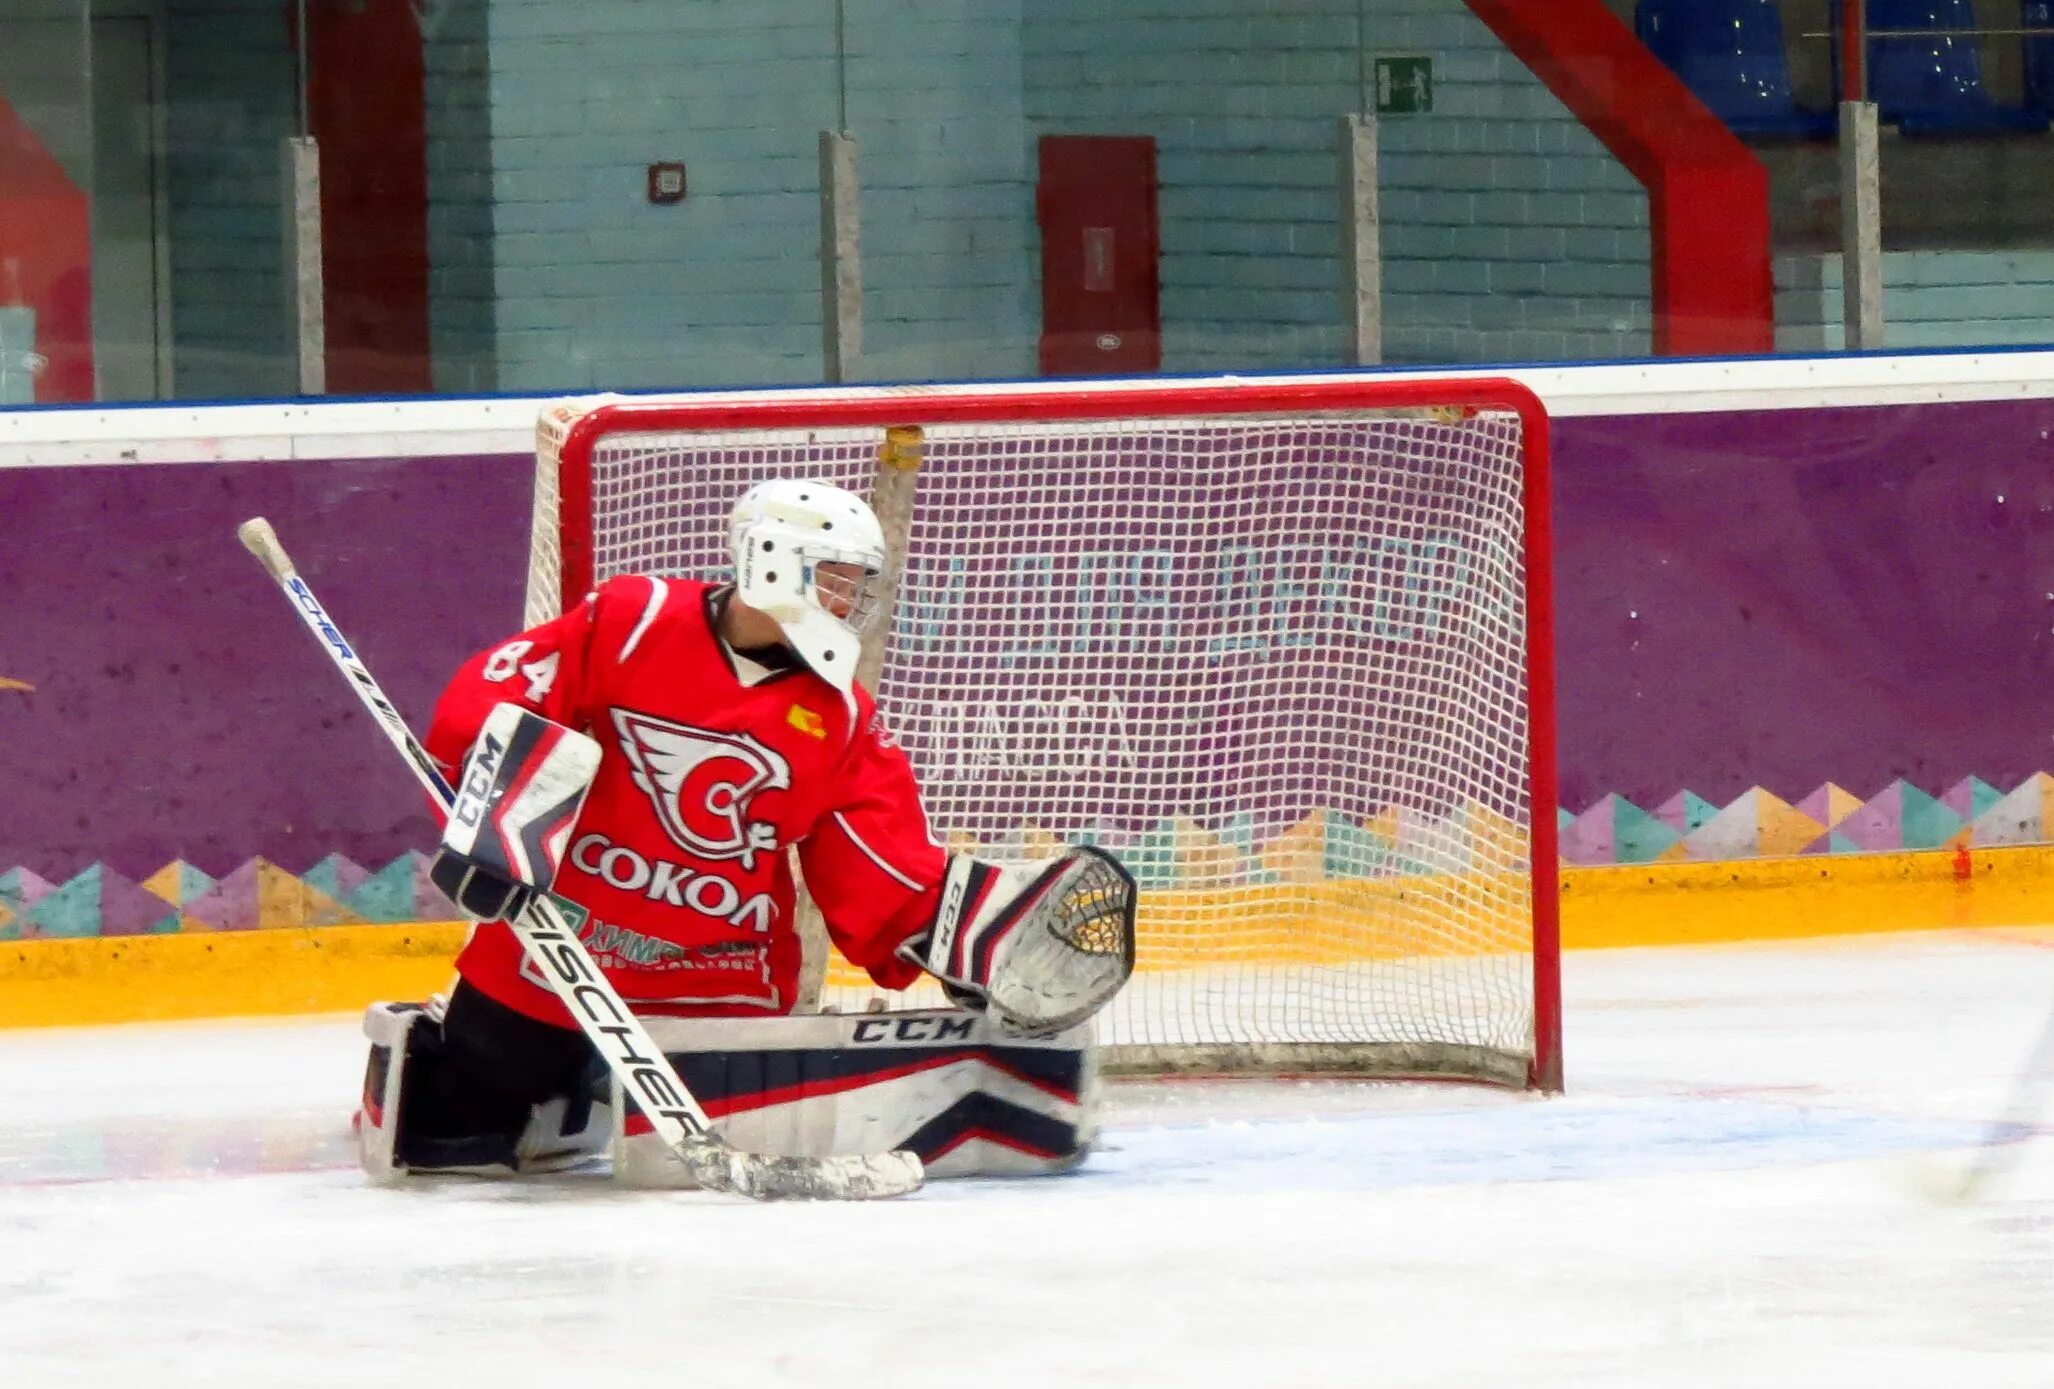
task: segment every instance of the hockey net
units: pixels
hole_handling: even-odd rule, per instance
[[[1466,1077],[1552,1089],[1560,1086],[1544,411],[1512,381],[1292,381],[1051,388],[860,390],[564,402],[542,418],[527,619],[540,622],[618,572],[723,576],[726,511],[746,485],[771,476],[818,477],[871,496],[895,548],[895,604],[862,673],[919,775],[933,826],[951,845],[1002,860],[1034,859],[1067,842],[1100,844],[1126,862],[1142,887],[1137,975],[1098,1027],[1109,1070],[1278,1071]],[[864,1008],[878,991],[841,960],[826,961],[822,1006]]]

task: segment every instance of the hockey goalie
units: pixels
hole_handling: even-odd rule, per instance
[[[364,1167],[380,1179],[411,1172],[521,1173],[559,1169],[610,1151],[616,1178],[636,1185],[684,1185],[683,1171],[619,1090],[504,922],[542,891],[582,910],[581,939],[732,1146],[764,1154],[819,1157],[910,1149],[935,1176],[1062,1171],[1083,1158],[1093,1137],[1094,1083],[1088,1024],[1133,971],[1133,879],[1109,855],[1082,847],[1034,864],[1008,867],[944,849],[930,832],[910,764],[853,675],[887,558],[880,524],[860,497],[821,482],[779,479],[749,489],[730,515],[731,584],[631,575],[608,580],[571,611],[478,653],[457,672],[437,704],[426,747],[462,793],[433,860],[432,878],[475,923],[445,1003],[373,1005],[364,1020],[372,1051],[357,1126]],[[794,1015],[802,959],[787,850],[793,847],[835,947],[885,990],[932,975],[955,1007],[891,1013]]]

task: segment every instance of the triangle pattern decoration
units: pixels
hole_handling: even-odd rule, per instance
[[[1309,884],[1324,881],[1327,816],[1324,811],[1314,811],[1263,846],[1260,855],[1261,865],[1279,882],[1290,884]]]
[[[365,921],[397,923],[414,920],[414,850],[403,855],[367,877],[365,881],[345,896],[345,904]]]
[[[21,936],[25,939],[78,938],[97,935],[99,886],[102,873],[100,865],[94,864],[44,895],[23,913]]]
[[[357,924],[363,919],[327,894],[266,859],[254,857],[186,906],[183,928],[224,930],[283,929],[325,925]]]
[[[1173,876],[1181,885],[1192,885],[1233,881],[1241,865],[1240,855],[1218,837],[1188,817],[1178,815],[1171,820],[1171,834],[1173,845]]]
[[[1862,805],[1859,797],[1832,782],[1827,782],[1794,804],[1797,809],[1812,819],[1830,828],[1836,826]]]
[[[1757,788],[1757,853],[1764,856],[1796,855],[1821,832],[1826,826],[1770,793]]]
[[[1177,846],[1175,825],[1165,820],[1145,831],[1124,862],[1140,886],[1166,886],[1175,880]]]
[[[370,879],[370,872],[340,853],[330,853],[301,876],[308,886],[340,903],[344,902]]]
[[[1897,849],[1903,847],[1903,801],[1901,790],[1904,783],[1898,781],[1866,800],[1861,807],[1843,819],[1834,829],[1861,851],[1872,852]]]
[[[258,860],[251,859],[220,879],[205,892],[184,906],[181,929],[187,931],[254,929],[258,919]]]
[[[1673,821],[1645,811],[1630,801],[1618,798],[1614,824],[1614,857],[1611,861],[1618,864],[1634,864],[1654,861],[1684,837]]]
[[[1904,849],[1933,849],[1947,846],[1966,824],[1964,817],[1938,799],[1915,786],[1901,780],[1896,784],[1901,806],[1900,821]]]
[[[99,934],[103,936],[121,936],[174,933],[178,929],[180,909],[157,894],[103,866],[99,895]]]
[[[1972,827],[1973,842],[1978,845],[1993,846],[2046,842],[2054,833],[2054,779],[2044,772],[2036,772],[2018,787],[1992,804],[1977,816]]]
[[[1755,856],[1758,831],[1758,820],[1754,803],[1755,791],[1749,791],[1682,838],[1681,844],[1691,861]]]
[[[1339,816],[1329,816],[1326,821],[1322,868],[1327,876],[1337,878],[1362,878],[1389,870],[1394,853],[1394,847],[1391,841]]]
[[[1859,846],[1847,838],[1837,830],[1829,830],[1804,848],[1801,852],[1807,855],[1824,855],[1860,852]]]
[[[1661,803],[1652,813],[1652,818],[1676,831],[1678,837],[1688,834],[1705,824],[1718,812],[1719,808],[1711,802],[1686,789],[1677,793]]]
[[[24,868],[15,868],[0,876],[0,941],[21,939],[31,930],[26,914],[29,908],[55,890],[49,882]]]
[[[1823,831],[1824,826],[1764,789],[1755,786],[1683,839],[1690,859],[1700,861],[1797,853]]]
[[[1046,860],[1053,857],[1061,850],[1062,842],[1056,834],[1046,827],[1032,821],[1022,820],[1016,829],[1024,858],[1031,861]]]
[[[417,851],[409,851],[408,859],[412,870],[412,915],[407,919],[419,921],[453,921],[462,919],[462,914],[456,907],[434,884],[430,876],[431,859]]]
[[[1649,811],[1622,795],[1608,794],[1580,814],[1556,807],[1560,859],[1566,865],[1614,865],[1985,846],[2054,844],[2054,774],[2038,771],[2008,792],[1975,776],[1962,777],[1937,796],[1899,778],[1864,802],[1829,780],[1792,805],[1757,786],[1720,809],[1686,789]],[[1214,823],[1179,816],[1148,827],[1100,822],[1058,837],[1045,826],[1022,820],[998,839],[1010,856],[1047,857],[1067,841],[1100,845],[1119,855],[1146,887],[1197,887],[1400,877],[1522,862],[1530,846],[1521,827],[1475,803],[1461,803],[1444,814],[1386,805],[1360,819],[1317,809],[1258,843],[1256,813],[1243,811]],[[24,866],[0,872],[0,940],[385,922],[456,921],[461,916],[427,877],[427,857],[411,850],[375,871],[333,852],[298,876],[256,857],[219,880],[179,859],[135,882],[100,863],[55,884]],[[993,853],[993,846],[952,834],[953,847]]]
[[[101,887],[107,872],[100,864],[94,864],[43,897],[25,913],[22,935],[27,939],[69,939],[97,936],[101,930]]]
[[[17,867],[0,874],[0,905],[19,913],[56,889],[53,884],[26,868]]]
[[[1503,869],[1527,863],[1531,850],[1530,836],[1522,826],[1490,807],[1476,801],[1466,801],[1449,818],[1448,827],[1459,843],[1468,846],[1468,863],[1487,871]]]
[[[214,878],[182,860],[174,860],[142,880],[140,887],[174,906],[184,907],[214,886]]]
[[[1254,856],[1255,834],[1253,815],[1246,811],[1242,811],[1229,816],[1215,832],[1222,843],[1230,847],[1243,859],[1250,859]]]
[[[1564,863],[1579,865],[1602,865],[1617,862],[1614,832],[1617,805],[1626,804],[1615,792],[1606,796],[1575,817],[1558,832],[1558,855]]]
[[[1395,805],[1383,805],[1364,818],[1361,828],[1384,841],[1394,850],[1397,845],[1401,832],[1400,813]]]
[[[1974,821],[1985,811],[2002,799],[2004,792],[1975,776],[1967,776],[1939,796],[1940,801],[1964,821]]]

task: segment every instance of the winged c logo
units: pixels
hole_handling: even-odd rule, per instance
[[[744,869],[753,870],[757,853],[774,853],[778,846],[774,824],[748,819],[750,800],[761,791],[790,789],[790,766],[779,754],[750,736],[693,727],[618,708],[611,714],[636,785],[650,796],[660,823],[677,844],[704,859],[739,859]]]

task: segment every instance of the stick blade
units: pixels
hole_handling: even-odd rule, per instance
[[[1903,1185],[1924,1202],[1937,1207],[1961,1207],[1975,1204],[1991,1195],[2003,1173],[2002,1150],[1981,1150],[1964,1158],[1950,1159],[1926,1154],[1912,1158],[1900,1165],[1899,1174]]]
[[[917,1155],[902,1150],[887,1153],[816,1158],[778,1157],[734,1152],[729,1154],[729,1189],[761,1201],[796,1200],[887,1200],[917,1191],[924,1183],[924,1166]]]

